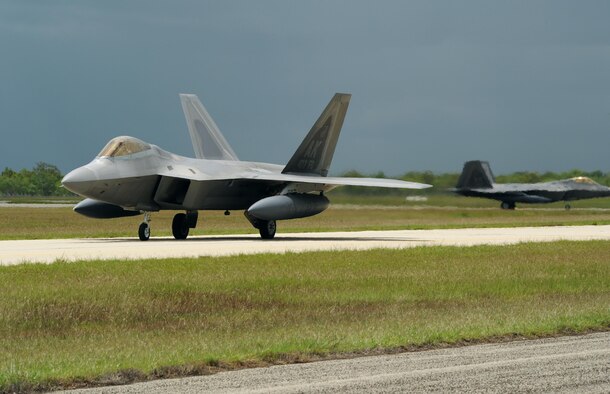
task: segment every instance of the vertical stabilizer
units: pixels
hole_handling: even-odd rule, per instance
[[[463,189],[492,188],[495,181],[494,177],[488,162],[484,161],[469,161],[464,164],[463,170],[457,183],[456,188]]]
[[[283,170],[283,173],[298,173],[322,176],[327,176],[337,142],[349,103],[351,95],[349,94],[336,93],[309,132],[297,150]]]
[[[212,160],[239,160],[237,156],[228,143],[209,114],[196,95],[190,94],[180,94],[180,97],[188,128],[194,148],[196,158]]]

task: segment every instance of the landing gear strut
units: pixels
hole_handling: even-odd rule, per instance
[[[514,210],[516,206],[517,205],[513,202],[502,202],[500,206],[502,208],[500,209],[509,210]]]
[[[144,219],[142,223],[140,225],[138,231],[139,239],[142,241],[147,241],[150,237],[150,224],[149,226],[150,218],[150,213],[148,212],[144,212]]]

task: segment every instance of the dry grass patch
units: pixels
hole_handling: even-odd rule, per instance
[[[537,209],[519,209],[515,211],[504,211],[496,208],[496,203],[487,200],[462,198],[446,196],[436,196],[424,205],[420,203],[406,203],[400,198],[391,196],[384,198],[379,197],[348,199],[337,197],[337,201],[352,202],[348,205],[336,204],[322,214],[309,218],[278,222],[278,232],[341,231],[479,227],[605,224],[610,224],[610,210],[573,209],[567,212],[556,204],[546,205]],[[0,239],[94,238],[107,237],[137,237],[137,228],[143,217],[134,217],[105,220],[92,219],[76,214],[69,208],[50,208],[0,207]],[[217,211],[205,211],[200,213],[198,227],[191,231],[191,235],[257,233],[245,218],[241,212],[234,212],[228,217]],[[171,223],[175,211],[163,211],[152,215],[152,236],[171,236]],[[473,201],[489,208],[472,208]],[[590,200],[600,202],[610,199]],[[352,205],[361,201],[363,205]],[[582,204],[591,202],[583,200]]]

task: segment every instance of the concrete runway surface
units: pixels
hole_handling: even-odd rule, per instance
[[[610,240],[610,226],[570,226],[462,229],[343,232],[277,234],[275,240],[267,241],[261,240],[258,235],[200,236],[178,241],[171,238],[152,238],[144,243],[136,238],[29,240],[0,241],[0,265],[11,265],[27,262],[43,262],[48,263],[61,259],[69,261],[84,259],[126,259],[180,257],[215,256],[245,254],[297,252],[321,250],[362,250],[376,248],[404,248],[427,245],[450,245],[461,246],[487,244],[512,244],[522,242],[536,242],[566,240]]]
[[[214,375],[154,381],[123,386],[78,390],[72,391],[80,393],[164,393],[172,392],[189,393],[211,392],[234,393],[280,392],[284,393],[389,392],[505,392],[610,393],[610,333],[596,333],[588,335],[470,346],[465,347],[338,360],[323,361],[305,364],[296,364],[218,373]]]

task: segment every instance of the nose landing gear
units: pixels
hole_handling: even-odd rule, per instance
[[[138,231],[139,239],[142,241],[147,241],[150,237],[150,224],[149,226],[150,218],[150,213],[148,212],[144,212],[144,219],[142,223],[140,225]]]

